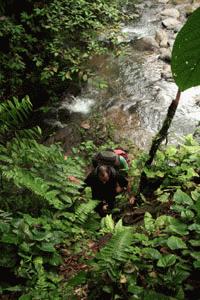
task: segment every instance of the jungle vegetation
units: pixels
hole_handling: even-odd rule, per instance
[[[72,154],[64,159],[63,149],[58,145],[45,146],[40,142],[42,134],[40,127],[27,128],[26,124],[32,112],[35,95],[44,90],[47,94],[47,84],[52,90],[48,89],[49,97],[54,97],[63,85],[80,80],[88,72],[84,68],[84,61],[95,51],[104,51],[103,47],[97,43],[94,34],[111,20],[118,21],[120,14],[114,1],[99,0],[95,2],[86,0],[68,1],[61,0],[41,1],[24,0],[17,4],[12,0],[1,3],[0,32],[1,52],[0,61],[1,67],[0,143],[0,299],[38,300],[91,299],[148,299],[199,299],[200,253],[200,145],[190,134],[177,146],[170,146],[156,150],[152,165],[145,165],[149,157],[147,153],[140,153],[132,162],[129,175],[132,180],[132,189],[136,194],[140,183],[141,175],[144,171],[150,187],[153,183],[160,183],[151,193],[140,190],[140,201],[137,205],[143,217],[136,220],[137,213],[126,219],[122,212],[126,212],[127,202],[126,195],[120,195],[117,204],[118,209],[101,220],[94,210],[98,202],[91,199],[91,190],[87,189],[81,194],[79,190],[92,156],[97,150],[116,146],[109,140],[97,148],[94,141],[89,140],[72,149]],[[172,63],[175,80],[180,90],[199,84],[193,71],[199,72],[199,64],[187,69],[190,74],[190,86],[185,86],[181,78],[182,71],[179,67],[178,59],[186,59],[193,64],[199,56],[199,41],[196,37],[194,28],[199,28],[199,19],[200,8],[190,18],[178,35],[175,43]],[[185,50],[186,36],[190,43],[195,43],[196,50],[188,49],[186,57],[180,50],[182,46]]]
[[[14,96],[21,97],[28,95],[34,105],[40,106],[49,100],[53,101],[57,101],[64,91],[70,88],[75,91],[79,88],[80,83],[87,80],[89,70],[86,68],[86,63],[90,57],[95,54],[103,53],[107,50],[104,44],[98,37],[105,27],[110,28],[115,25],[115,30],[122,14],[119,10],[119,2],[115,0],[111,1],[105,0],[99,0],[95,1],[87,0],[67,0],[39,1],[23,0],[19,1],[11,0],[0,2],[0,100],[9,99]]]

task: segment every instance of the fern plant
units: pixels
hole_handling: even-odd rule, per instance
[[[97,205],[98,201],[90,200],[89,201],[85,203],[81,203],[77,208],[75,211],[75,214],[77,223],[84,224],[87,219],[89,214],[94,211],[94,209]]]
[[[107,244],[96,256],[98,268],[98,272],[102,273],[107,273],[112,280],[117,280],[115,279],[119,278],[119,273],[120,265],[128,260],[131,252],[132,235],[133,235],[132,230],[132,229],[124,227],[124,228],[117,232],[113,234],[112,238],[111,239]]]
[[[0,104],[0,143],[4,143],[10,138],[18,131],[23,128],[24,124],[28,117],[32,108],[32,104],[31,103],[28,96],[26,96],[20,101],[16,98],[14,96],[13,100],[9,100],[5,102]]]
[[[58,145],[48,147],[37,142],[41,132],[38,128],[24,129],[24,125],[31,109],[31,105],[27,97],[20,102],[16,99],[0,105],[1,113],[0,133],[2,138],[0,145],[0,169],[1,179],[0,202],[0,245],[1,249],[0,258],[0,271],[10,273],[18,285],[13,286],[9,279],[3,283],[0,293],[6,292],[16,293],[14,296],[20,299],[38,299],[42,300],[51,299],[63,299],[64,295],[59,286],[61,279],[55,269],[63,262],[59,252],[60,245],[68,242],[72,245],[82,239],[84,232],[82,228],[87,221],[89,215],[92,215],[96,202],[91,200],[90,194],[81,197],[78,190],[81,185],[84,176],[83,161],[75,157],[64,158],[64,153]],[[22,285],[19,278],[23,279]]]
[[[0,169],[3,187],[1,192],[0,197],[4,197],[8,194],[17,201],[21,196],[23,192],[26,196],[29,192],[31,197],[34,193],[34,201],[39,202],[43,199],[47,204],[52,206],[57,209],[62,209],[72,205],[74,197],[79,194],[78,189],[81,183],[83,176],[83,172],[81,166],[77,162],[70,158],[64,161],[64,156],[61,149],[55,145],[48,147],[38,143],[35,139],[40,133],[39,128],[29,129],[23,129],[22,125],[27,118],[31,108],[31,104],[27,96],[20,102],[16,99],[4,103],[0,105],[2,123],[0,127],[0,133],[3,138],[3,143],[0,147]],[[73,175],[80,180],[79,184],[75,184],[68,179]],[[1,200],[1,207],[5,208],[4,202]],[[12,189],[13,193],[10,193],[10,186],[16,187]],[[7,206],[9,201],[5,202]],[[7,140],[8,135],[9,139]]]

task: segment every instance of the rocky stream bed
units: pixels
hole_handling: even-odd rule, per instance
[[[95,113],[102,117],[102,122],[112,122],[116,129],[115,139],[118,143],[122,138],[127,138],[143,150],[149,148],[152,138],[161,126],[169,105],[176,94],[177,88],[172,77],[170,64],[172,47],[177,34],[185,22],[187,18],[200,4],[200,0],[152,0],[150,1],[141,1],[135,5],[134,10],[130,12],[130,2],[123,8],[124,12],[134,17],[134,21],[121,25],[121,33],[118,37],[118,42],[125,46],[126,50],[124,55],[117,57],[109,55],[94,57],[88,62],[95,75],[82,90],[78,96],[66,94],[57,106],[51,108],[50,112],[45,120],[45,126],[54,128],[55,134],[50,138],[49,142],[61,141],[66,147],[73,144],[80,140],[80,132],[76,129],[81,127],[85,131],[96,125],[91,123],[91,118]],[[180,103],[171,127],[168,138],[168,143],[177,143],[182,136],[194,132],[200,120],[200,88],[196,87],[182,93]],[[107,42],[110,37],[104,32],[99,38]],[[106,85],[104,89],[99,89],[94,82],[102,82]]]

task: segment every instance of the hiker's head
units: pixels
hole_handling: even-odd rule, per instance
[[[97,174],[98,178],[101,182],[105,184],[106,183],[109,181],[110,177],[110,171],[108,166],[103,165],[98,167],[97,168]]]

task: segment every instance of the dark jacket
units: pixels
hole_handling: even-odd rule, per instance
[[[104,201],[109,204],[113,205],[116,195],[117,195],[116,190],[117,183],[123,188],[127,187],[128,183],[127,179],[118,173],[115,169],[113,172],[111,167],[110,174],[110,178],[108,182],[104,183],[101,182],[98,177],[95,171],[95,170],[90,173],[85,180],[85,184],[90,187],[91,187],[92,191],[92,199]]]

